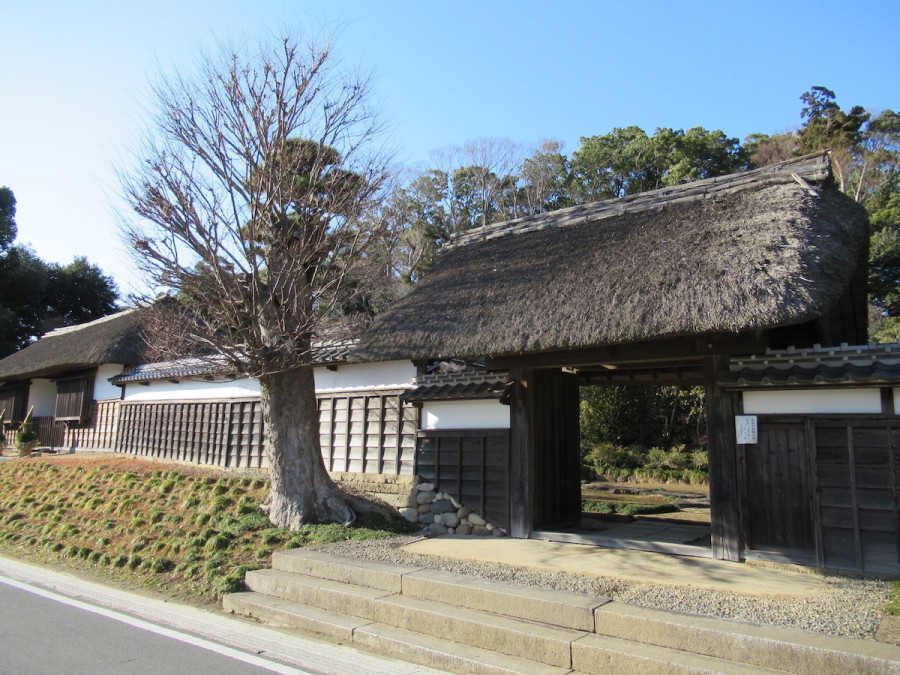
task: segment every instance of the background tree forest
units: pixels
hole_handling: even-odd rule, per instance
[[[386,239],[369,260],[378,283],[369,286],[365,297],[344,309],[370,317],[411,287],[429,268],[440,249],[454,234],[479,226],[766,165],[819,150],[831,149],[835,179],[841,190],[866,207],[870,216],[870,339],[885,342],[900,339],[900,115],[891,110],[875,112],[858,105],[842,109],[832,90],[817,85],[801,96],[798,129],[776,134],[753,134],[742,142],[718,130],[657,128],[651,135],[639,127],[616,128],[606,134],[582,137],[580,146],[567,156],[558,142],[548,140],[531,149],[506,140],[480,140],[436,154],[431,165],[406,175],[380,206],[377,217],[388,224]],[[694,451],[702,447],[705,434],[702,393],[696,389],[604,387],[582,389],[582,452],[591,464],[638,464],[656,461],[660,468],[705,470],[705,460]],[[666,455],[647,456],[652,448],[677,450]]]
[[[91,321],[116,311],[117,290],[113,280],[85,258],[77,257],[67,265],[45,262],[26,246],[13,244],[17,236],[15,195],[9,187],[0,187],[0,359],[24,347],[47,332],[56,328]]]

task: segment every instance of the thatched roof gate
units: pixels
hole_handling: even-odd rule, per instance
[[[455,238],[415,289],[385,312],[363,338],[356,357],[371,360],[410,358],[414,360],[485,356],[488,368],[511,372],[510,505],[512,535],[527,536],[538,526],[576,516],[580,505],[572,501],[570,513],[559,510],[561,492],[578,488],[577,418],[571,410],[580,383],[703,384],[707,387],[713,547],[715,557],[737,560],[741,554],[733,400],[717,381],[730,356],[794,345],[857,343],[866,341],[866,292],[867,222],[865,210],[834,187],[828,156],[820,153],[760,169],[478,228]]]

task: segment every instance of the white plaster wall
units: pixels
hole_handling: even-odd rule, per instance
[[[416,374],[416,367],[410,361],[396,361],[365,364],[340,365],[336,370],[329,370],[325,367],[314,368],[317,393],[385,389],[410,387]],[[183,379],[176,383],[167,380],[150,382],[146,384],[129,383],[125,385],[124,401],[199,400],[258,397],[260,393],[258,380],[247,378],[231,381],[214,381]]]
[[[497,400],[466,400],[462,401],[444,401],[424,402],[422,411],[423,429],[471,429],[494,428],[509,428],[510,422],[510,407],[502,404]]]
[[[56,393],[57,395],[56,383],[48,379],[32,379],[28,399],[28,409],[34,407],[34,416],[38,417],[53,416],[55,413]]]
[[[745,414],[836,414],[869,413],[879,414],[882,410],[880,391],[876,388],[869,389],[829,389],[766,391],[751,391],[743,392],[743,408]]]
[[[190,380],[185,379],[177,382],[166,381],[156,381],[150,382],[146,385],[131,383],[125,384],[125,394],[123,400],[128,401],[189,400],[201,400],[258,397],[260,392],[258,380],[252,379],[241,379],[229,381],[224,380],[220,381]]]
[[[108,379],[117,375],[121,374],[124,368],[121,364],[102,364],[98,368],[95,378],[94,384],[93,399],[99,401],[113,399],[119,399],[121,395],[121,388],[110,383]]]
[[[314,369],[317,393],[360,390],[410,387],[417,373],[416,368],[410,361],[389,361],[383,362],[356,364],[338,365],[336,370],[330,370],[325,367],[318,367]]]

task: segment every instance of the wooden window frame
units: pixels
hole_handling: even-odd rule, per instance
[[[26,382],[5,386],[0,389],[0,393],[4,394],[11,393],[11,398],[12,404],[0,403],[0,413],[4,408],[3,418],[0,422],[0,424],[18,424],[24,421],[24,418],[27,412],[27,407],[30,383]]]
[[[54,417],[57,421],[83,423],[88,419],[91,405],[93,399],[94,377],[93,374],[56,380],[57,392],[54,411]]]

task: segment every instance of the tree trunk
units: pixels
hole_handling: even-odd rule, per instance
[[[350,498],[330,479],[322,459],[312,365],[260,378],[261,400],[265,431],[265,445],[271,480],[269,494],[261,506],[275,527],[295,529],[306,523],[323,522],[353,523],[356,515],[348,502]]]

